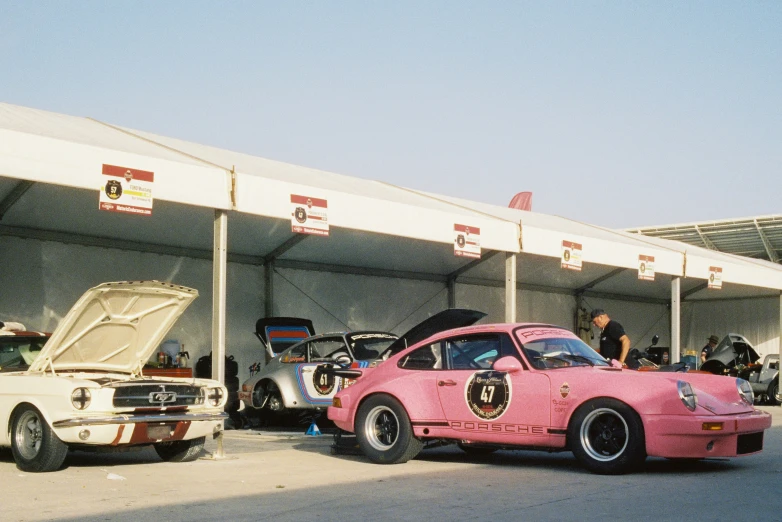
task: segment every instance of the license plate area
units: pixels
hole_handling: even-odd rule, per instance
[[[163,440],[171,438],[175,430],[175,425],[167,424],[159,424],[155,425],[147,425],[147,438],[155,440]]]

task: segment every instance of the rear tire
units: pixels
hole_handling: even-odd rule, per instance
[[[364,454],[373,462],[383,464],[391,464],[404,463],[418,455],[423,447],[423,442],[415,438],[409,418],[404,408],[399,401],[389,395],[377,395],[369,398],[361,405],[356,416],[355,431],[359,446]]]
[[[62,465],[67,455],[68,446],[60,440],[48,424],[38,409],[28,404],[18,408],[13,415],[11,423],[11,450],[18,469],[28,472],[49,472],[58,470]]]
[[[645,436],[641,419],[635,411],[627,405],[617,400],[608,398],[599,398],[588,402],[578,408],[571,420],[568,430],[568,443],[578,461],[591,472],[599,474],[622,474],[640,468],[646,457],[645,444]]]
[[[154,448],[162,460],[168,462],[188,462],[196,460],[202,452],[205,441],[205,437],[202,437],[193,439],[181,441],[162,442],[154,444]]]

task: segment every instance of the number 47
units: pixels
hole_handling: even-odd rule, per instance
[[[495,386],[491,385],[489,386],[483,386],[483,388],[481,392],[481,400],[484,402],[490,403],[492,401],[493,393],[494,395]]]

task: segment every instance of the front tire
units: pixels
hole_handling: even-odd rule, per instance
[[[599,474],[623,474],[640,467],[646,457],[645,436],[641,419],[635,411],[627,405],[615,399],[601,398],[587,402],[576,411],[571,420],[568,430],[568,440],[570,448],[579,462],[589,471]]]
[[[423,442],[415,438],[409,418],[403,406],[395,399],[387,395],[377,395],[371,397],[364,402],[359,409],[356,418],[355,430],[358,443],[361,450],[372,462],[383,464],[392,464],[403,463],[415,457],[423,447]]]
[[[772,405],[779,405],[782,401],[782,397],[780,396],[779,385],[779,379],[775,379],[769,387],[768,392],[768,402]]]
[[[17,409],[12,418],[11,447],[13,456],[17,466],[20,470],[28,472],[49,472],[58,470],[62,466],[68,451],[68,446],[59,439],[43,417],[38,409],[28,404]]]
[[[193,439],[181,441],[163,442],[154,444],[154,448],[162,460],[168,462],[188,462],[196,460],[202,452],[205,441],[205,437],[202,437]]]

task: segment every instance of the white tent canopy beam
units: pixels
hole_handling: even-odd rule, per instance
[[[759,224],[756,217],[753,222],[760,238],[762,242],[767,254],[771,262],[777,263],[779,262],[779,258],[776,253],[774,249],[773,249],[769,240],[765,233]],[[2,216],[1,207],[0,209],[0,219]]]
[[[10,192],[0,203],[0,221],[6,213],[34,184],[34,182],[22,180],[18,182],[14,188]]]
[[[0,225],[0,236],[8,236],[23,239],[34,239],[42,241],[52,241],[67,244],[95,247],[109,248],[128,251],[209,260],[213,260],[213,251],[209,250],[158,244],[147,242],[138,242],[129,240],[49,230],[36,229],[4,225]],[[228,254],[228,262],[252,265],[263,265],[264,257],[239,254]]]
[[[620,267],[613,270],[602,276],[597,278],[575,290],[575,294],[578,295],[611,278],[623,272],[628,269]]]

